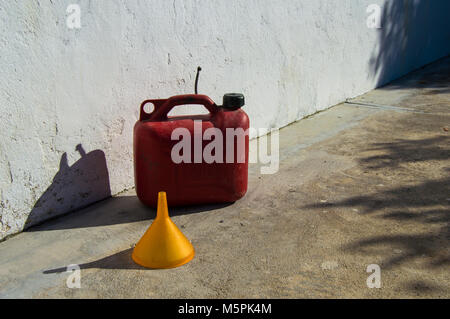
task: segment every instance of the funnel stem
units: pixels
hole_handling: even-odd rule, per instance
[[[166,193],[164,192],[159,192],[158,195],[158,199],[157,214],[156,218],[167,218],[169,217],[168,210]]]

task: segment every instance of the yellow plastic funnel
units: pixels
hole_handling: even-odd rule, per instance
[[[194,248],[190,242],[172,221],[168,215],[166,192],[159,192],[158,197],[157,216],[151,225],[136,245],[132,254],[132,259],[139,265],[149,268],[172,268],[180,266],[192,260],[195,254]]]

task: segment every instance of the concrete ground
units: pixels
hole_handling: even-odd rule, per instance
[[[231,205],[215,205],[171,210],[175,222],[192,242],[196,250],[196,257],[189,263],[179,268],[166,270],[148,270],[135,265],[130,257],[133,246],[151,223],[156,212],[141,205],[132,190],[83,210],[38,226],[0,243],[0,297],[67,298],[137,298],[199,298],[234,297],[267,298],[345,298],[450,297],[450,281],[449,226],[450,208],[450,57],[391,84],[289,126],[280,131],[280,170],[275,175],[260,175],[258,165],[251,165],[249,172],[249,191],[243,199]],[[71,289],[66,286],[68,264],[79,264],[81,268],[81,289]],[[368,289],[366,267],[377,263],[381,268],[381,289]]]

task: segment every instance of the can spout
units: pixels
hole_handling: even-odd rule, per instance
[[[200,66],[198,66],[197,71],[196,77],[195,80],[195,94],[198,94],[198,86],[199,74],[201,70],[202,70]]]

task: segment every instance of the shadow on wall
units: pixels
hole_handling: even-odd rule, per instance
[[[25,224],[25,228],[32,226],[50,218],[70,212],[111,196],[109,177],[104,151],[96,150],[86,153],[81,144],[77,144],[76,149],[80,154],[81,158],[71,166],[68,165],[67,154],[65,153],[61,156],[59,170],[53,179],[52,183],[36,202],[29,215]]]
[[[100,150],[95,150],[87,154],[80,143],[76,148],[82,157],[71,166],[68,165],[66,152],[61,158],[59,171],[55,176],[52,183],[37,201],[26,221],[27,232],[93,227],[119,224],[149,220],[156,216],[156,210],[142,204],[136,196],[116,196],[111,198],[109,176],[104,152]],[[171,208],[170,215],[174,216],[209,211],[232,205],[232,203],[225,203]],[[63,218],[50,219],[61,215],[68,215]],[[75,214],[65,214],[83,208]],[[110,200],[103,201],[106,197]]]
[[[387,83],[406,74],[419,67],[450,54],[450,21],[447,16],[450,11],[450,0],[436,0],[432,1],[424,0],[396,0],[387,1],[382,11],[381,29],[378,30],[379,34],[378,45],[370,61],[371,76],[378,78],[377,86],[382,86]]]

